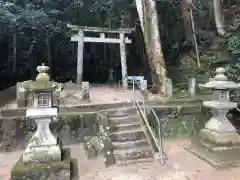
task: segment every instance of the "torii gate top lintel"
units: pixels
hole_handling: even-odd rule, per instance
[[[105,33],[124,33],[128,34],[131,33],[137,29],[133,28],[125,28],[111,29],[109,28],[95,27],[81,26],[77,25],[67,24],[67,27],[71,29],[73,31],[77,31],[82,30],[86,32],[97,32],[102,33],[100,32]]]

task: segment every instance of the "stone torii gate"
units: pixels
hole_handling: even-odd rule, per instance
[[[68,24],[68,28],[69,28],[73,31],[75,31],[79,33],[71,37],[71,41],[78,42],[77,63],[77,84],[81,84],[82,82],[83,68],[83,58],[84,42],[103,43],[115,43],[120,44],[121,67],[122,69],[122,78],[123,86],[126,90],[128,88],[127,71],[126,49],[126,43],[130,44],[132,41],[126,37],[125,38],[125,34],[128,34],[135,30],[131,28],[117,29],[115,30],[106,28],[92,27],[87,27],[75,25],[72,25]],[[86,37],[84,33],[84,32],[88,32],[99,33],[99,37]],[[118,38],[114,38],[106,37],[107,34],[119,34]]]

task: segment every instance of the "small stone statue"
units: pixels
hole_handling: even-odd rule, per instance
[[[94,145],[89,142],[87,142],[86,146],[87,144],[87,156],[90,160],[91,159],[97,156],[97,152],[95,147],[94,146]]]
[[[106,167],[111,166],[109,165],[115,164],[115,159],[113,155],[113,152],[109,150],[110,151],[107,151],[104,155],[105,159],[104,162]]]
[[[113,68],[110,68],[109,71],[109,75],[108,82],[113,82],[114,80],[114,76],[113,75],[114,71]]]

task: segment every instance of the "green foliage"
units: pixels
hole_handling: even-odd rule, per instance
[[[236,34],[232,36],[229,37],[227,43],[228,47],[228,51],[229,50],[233,53],[240,53],[240,33],[239,33],[237,34]]]
[[[226,73],[228,78],[233,81],[239,83],[240,81],[240,64],[238,63],[236,64],[229,64],[226,68]]]
[[[193,0],[192,2],[193,10],[195,10],[195,11],[198,15],[199,16],[203,18],[207,16],[209,11],[208,12],[210,5],[210,1],[206,2],[205,2],[201,0]]]

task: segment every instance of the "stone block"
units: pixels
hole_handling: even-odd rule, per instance
[[[30,150],[27,149],[28,151],[25,150],[23,153],[22,159],[24,163],[28,164],[41,163],[45,163],[51,161],[56,161],[60,162],[61,160],[61,150],[59,146],[57,145],[53,146],[42,146],[30,148]]]
[[[198,137],[196,137],[192,139],[192,141],[189,146],[185,148],[186,150],[195,155],[209,164],[216,168],[221,169],[236,167],[240,165],[240,157],[239,153],[240,151],[240,147],[238,146],[217,146],[213,144],[203,141]]]
[[[27,106],[26,105],[26,90],[23,86],[23,83],[17,83],[17,87],[15,88],[17,88],[17,92],[15,93],[17,93],[16,98],[17,96],[17,105],[19,108]]]
[[[95,136],[91,137],[92,136],[87,136],[85,137],[84,138],[84,150],[86,151],[87,155],[88,158],[91,159],[97,156],[100,152],[102,148],[102,144],[99,138]]]
[[[104,162],[106,167],[110,167],[108,166],[115,164],[116,161],[113,155],[112,151],[107,151],[104,155],[105,159]]]
[[[240,145],[240,137],[238,133],[234,132],[217,132],[212,130],[206,129],[202,129],[200,133],[200,136],[203,140],[208,141],[213,144],[220,146],[222,145],[223,146]]]
[[[40,163],[28,165],[22,163],[22,155],[19,160],[16,164],[12,169],[11,174],[11,180],[70,180],[71,178],[70,166],[71,162],[70,155],[70,149],[64,149],[62,155],[62,161],[45,163]]]
[[[18,91],[17,94],[18,92],[17,99],[17,104],[19,108],[24,107],[26,107],[26,92],[24,91]]]
[[[148,85],[147,84],[147,80],[143,80],[142,82],[141,80],[141,90],[144,91],[146,90]]]
[[[165,92],[167,97],[170,98],[173,96],[173,89],[172,80],[171,79],[167,79],[166,82],[166,92]]]
[[[189,79],[188,80],[188,91],[190,95],[190,96],[194,97],[196,94],[196,79],[195,78],[191,78]]]
[[[57,106],[55,107],[59,106],[59,96],[55,95],[54,95],[52,100],[53,106]]]
[[[82,99],[84,100],[88,100],[89,102],[90,98],[90,92],[89,91],[90,87],[89,82],[82,82]]]
[[[22,108],[26,107],[27,103],[26,104],[26,100],[17,100],[17,104],[18,108]]]
[[[86,150],[88,159],[91,159],[97,156],[98,153],[96,149],[92,144],[88,143],[87,142],[87,146]]]

